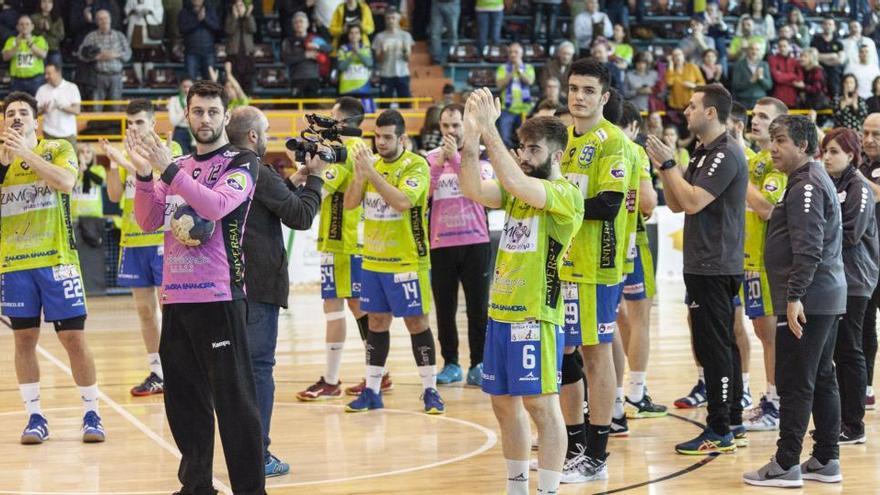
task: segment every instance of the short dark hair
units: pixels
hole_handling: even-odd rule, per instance
[[[348,124],[358,127],[361,125],[364,119],[364,108],[360,99],[349,96],[342,96],[337,99],[336,103],[339,107],[340,112],[344,115]]]
[[[785,103],[778,99],[773,97],[763,97],[756,100],[756,105],[773,106],[777,112],[781,115],[788,114],[789,110],[788,106]]]
[[[562,121],[557,117],[534,117],[525,121],[516,132],[520,142],[537,142],[545,138],[550,148],[550,152],[552,153],[558,150],[565,150],[568,143],[568,130]]]
[[[637,106],[627,99],[622,104],[622,114],[618,125],[622,127],[628,126],[634,122],[641,128],[643,124],[641,113]]]
[[[805,153],[809,156],[814,156],[818,148],[818,135],[815,124],[808,117],[800,115],[782,115],[774,119],[770,126],[769,131],[772,136],[783,130],[796,146],[806,145]]]
[[[10,104],[17,102],[24,102],[29,105],[33,113],[33,116],[36,120],[38,113],[38,105],[36,99],[28,93],[17,91],[11,92],[4,98],[3,103],[4,119],[5,117],[5,111]]]
[[[603,117],[610,122],[616,125],[620,124],[623,112],[622,106],[623,98],[622,94],[616,88],[610,88],[608,101],[606,103],[603,108]]]
[[[441,111],[440,116],[442,117],[443,114],[449,112],[458,112],[463,118],[464,112],[464,105],[456,103],[452,103],[444,107]]]
[[[63,71],[61,65],[56,61],[47,61],[44,65],[44,72],[49,66],[54,67],[57,71],[63,75]]]
[[[454,94],[455,92],[455,86],[452,84],[446,83],[443,87],[442,93],[445,95],[450,94]]]
[[[406,123],[404,117],[396,110],[390,109],[382,112],[376,120],[375,125],[377,127],[395,126],[395,135],[399,137],[403,135],[406,131]]]
[[[599,81],[603,92],[607,92],[610,86],[610,74],[606,65],[593,58],[582,58],[573,62],[566,76],[567,83],[572,75],[596,77]]]
[[[220,98],[224,112],[225,112],[228,107],[228,96],[223,86],[216,82],[204,80],[199,80],[194,82],[187,94],[187,109],[189,108],[191,101],[194,96],[198,96],[204,98]]]
[[[720,84],[714,83],[712,84],[699,86],[694,89],[694,93],[703,93],[703,106],[707,108],[711,107],[715,108],[719,122],[726,123],[731,111],[732,101],[732,97],[729,91]]]
[[[739,123],[746,124],[748,120],[748,114],[747,110],[745,106],[739,102],[734,101],[731,105],[730,114],[729,112],[728,120],[732,120]]]
[[[554,112],[560,107],[557,103],[550,100],[545,99],[541,100],[536,108],[536,111],[547,110],[553,110]]]
[[[144,111],[151,115],[155,114],[155,109],[153,104],[150,100],[143,98],[138,98],[130,101],[126,108],[126,115],[133,115],[138,113]]]

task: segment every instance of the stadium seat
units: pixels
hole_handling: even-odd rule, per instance
[[[176,73],[171,69],[151,69],[147,75],[148,83],[151,88],[176,88],[178,83]]]
[[[508,49],[508,45],[487,45],[484,49],[483,54],[483,58],[488,62],[500,64],[501,63],[507,62],[508,57],[507,53]]]
[[[489,87],[491,88],[495,86],[495,73],[497,71],[493,68],[476,68],[469,71],[467,82],[470,86],[475,88],[484,87]]]
[[[547,55],[542,44],[527,44],[523,46],[523,60],[528,63],[541,61],[545,61]]]
[[[461,43],[456,46],[450,47],[449,60],[450,62],[459,63],[473,63],[481,61],[481,57],[474,43]]]
[[[227,54],[226,45],[222,43],[217,43],[219,44],[215,44],[215,55],[217,63],[221,63],[221,64],[225,62],[227,58]]]
[[[282,38],[282,29],[280,20],[277,17],[273,18],[266,18],[266,33],[269,37],[278,39]]]
[[[266,88],[286,88],[290,85],[285,68],[262,68],[258,70],[257,81],[260,86]]]
[[[122,76],[122,81],[123,87],[136,87],[138,84],[137,76],[133,68],[129,67],[123,69]]]
[[[262,43],[264,44],[255,44],[255,50],[253,55],[255,63],[263,63],[270,64],[275,62],[275,58],[274,53],[270,44]]]

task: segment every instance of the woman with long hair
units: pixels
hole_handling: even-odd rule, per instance
[[[869,114],[873,113],[880,112],[880,75],[873,80],[872,85],[872,96],[867,99],[866,102],[867,109]]]
[[[789,11],[787,18],[787,25],[791,26],[794,33],[794,41],[804,49],[810,47],[811,40],[810,29],[806,22],[802,12],[798,8],[794,8]]]
[[[425,155],[430,151],[442,145],[443,139],[440,129],[440,116],[442,112],[442,107],[436,105],[431,107],[426,111],[425,118],[419,137],[419,150],[420,154]]]
[[[819,110],[828,108],[830,105],[827,93],[827,88],[824,71],[818,61],[818,49],[810,47],[804,50],[799,58],[800,65],[803,69],[803,80],[793,82],[794,86],[798,89],[800,106],[810,109]]]
[[[353,96],[361,99],[367,114],[375,111],[375,105],[369,95],[372,90],[370,82],[371,73],[374,63],[372,51],[368,43],[364,43],[362,30],[360,24],[348,24],[345,29],[344,40],[337,52],[338,90],[339,94]]]
[[[843,127],[859,131],[861,131],[863,122],[868,115],[865,99],[861,98],[858,93],[858,82],[855,76],[851,74],[847,74],[843,77],[842,84],[842,94],[835,97],[833,107],[833,116],[835,127]]]
[[[58,8],[55,8],[55,4],[53,0],[40,0],[40,11],[30,16],[34,25],[33,36],[42,36],[46,39],[49,49],[45,62],[46,64],[53,63],[57,65],[60,69],[62,66],[62,58],[60,50],[60,45],[65,36],[65,28],[64,23]]]

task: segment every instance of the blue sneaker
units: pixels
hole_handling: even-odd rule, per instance
[[[734,442],[738,448],[744,448],[749,446],[749,440],[746,434],[748,430],[746,426],[742,424],[738,425],[730,425],[730,430],[734,438]]]
[[[737,448],[732,431],[723,436],[718,435],[710,428],[706,428],[699,436],[689,441],[676,445],[675,449],[677,453],[687,455],[706,455],[710,454],[734,452]]]
[[[425,413],[435,415],[445,413],[445,404],[436,389],[432,388],[427,388],[422,396],[424,403]]]
[[[290,465],[278,459],[275,455],[270,454],[265,464],[265,476],[267,478],[280,476],[288,474],[290,470]]]
[[[378,394],[371,389],[365,387],[358,398],[348,404],[345,408],[346,412],[364,412],[369,410],[385,408],[381,397],[381,393]]]
[[[482,383],[482,374],[483,366],[481,362],[468,370],[466,381],[467,385],[481,387]]]
[[[438,384],[443,385],[462,381],[463,377],[461,367],[457,364],[452,363],[448,364],[445,364],[443,368],[436,378]]]
[[[83,442],[88,443],[97,443],[105,441],[105,433],[99,416],[93,411],[88,411],[83,418],[83,424],[82,431],[83,437]]]
[[[48,422],[47,422],[46,418],[39,414],[32,414],[29,418],[28,424],[22,433],[20,442],[23,444],[40,444],[49,438]]]
[[[674,401],[674,407],[681,409],[686,409],[702,407],[706,406],[708,397],[706,390],[705,384],[703,380],[699,380],[697,384],[692,389],[688,395]]]

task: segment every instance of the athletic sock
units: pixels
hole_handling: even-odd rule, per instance
[[[750,374],[751,373],[747,372],[742,374],[743,391],[744,393],[749,391],[750,378]]]
[[[85,413],[92,412],[98,413],[98,387],[96,382],[94,385],[84,387],[80,386],[78,388],[80,392],[83,403],[84,411]]]
[[[604,425],[600,426],[594,425],[589,425],[587,429],[587,449],[586,454],[592,458],[605,460],[606,456],[607,446],[610,430],[610,425]]]
[[[43,415],[42,414],[40,399],[40,382],[34,382],[36,383],[20,384],[19,387],[21,396],[27,412],[28,416],[35,414]]]
[[[435,366],[431,365],[432,366],[417,366],[418,373],[422,382],[423,389],[431,388],[436,389],[436,371]]]
[[[162,369],[161,361],[159,353],[150,353],[147,355],[149,368],[151,372],[156,374],[159,378],[164,380],[164,377]]]
[[[411,334],[411,342],[413,354],[424,389],[432,388],[436,388],[436,374],[435,370],[436,360],[436,352],[432,333],[430,329],[426,330],[417,334]]]
[[[628,388],[626,394],[628,400],[634,403],[637,403],[643,399],[647,371],[630,371],[629,376]]]
[[[566,460],[571,459],[585,451],[586,447],[586,425],[582,423],[583,424],[571,425],[566,425],[567,437],[567,443]]]
[[[366,368],[366,387],[378,394],[381,392],[381,384],[384,371],[384,366],[378,366],[368,365]]]
[[[624,414],[624,398],[625,396],[623,387],[617,387],[616,392],[616,396],[615,401],[613,407],[612,416],[615,418],[621,418]]]
[[[697,368],[698,372],[699,381],[705,383],[704,369],[703,367],[699,367]]]
[[[539,469],[538,472],[539,477],[537,493],[540,495],[557,495],[561,481],[562,473],[543,469]]]
[[[507,470],[507,495],[529,495],[529,487],[528,483],[529,475],[529,460],[506,460]]]
[[[339,382],[339,374],[344,346],[344,342],[338,342],[334,343],[326,343],[326,368],[324,378],[326,383],[332,385],[337,385]]]
[[[362,341],[367,341],[367,333],[369,332],[368,319],[368,314],[365,314],[361,317],[356,319],[357,324]]]
[[[866,395],[869,396],[875,396],[873,386],[869,385],[866,388]]]
[[[776,385],[768,384],[766,395],[768,400],[772,401],[774,405],[778,408],[780,399],[777,390]]]
[[[378,394],[381,392],[381,383],[384,372],[384,368],[390,348],[390,336],[389,332],[378,332],[368,331],[366,341],[366,349],[367,365],[365,378],[367,387]]]

